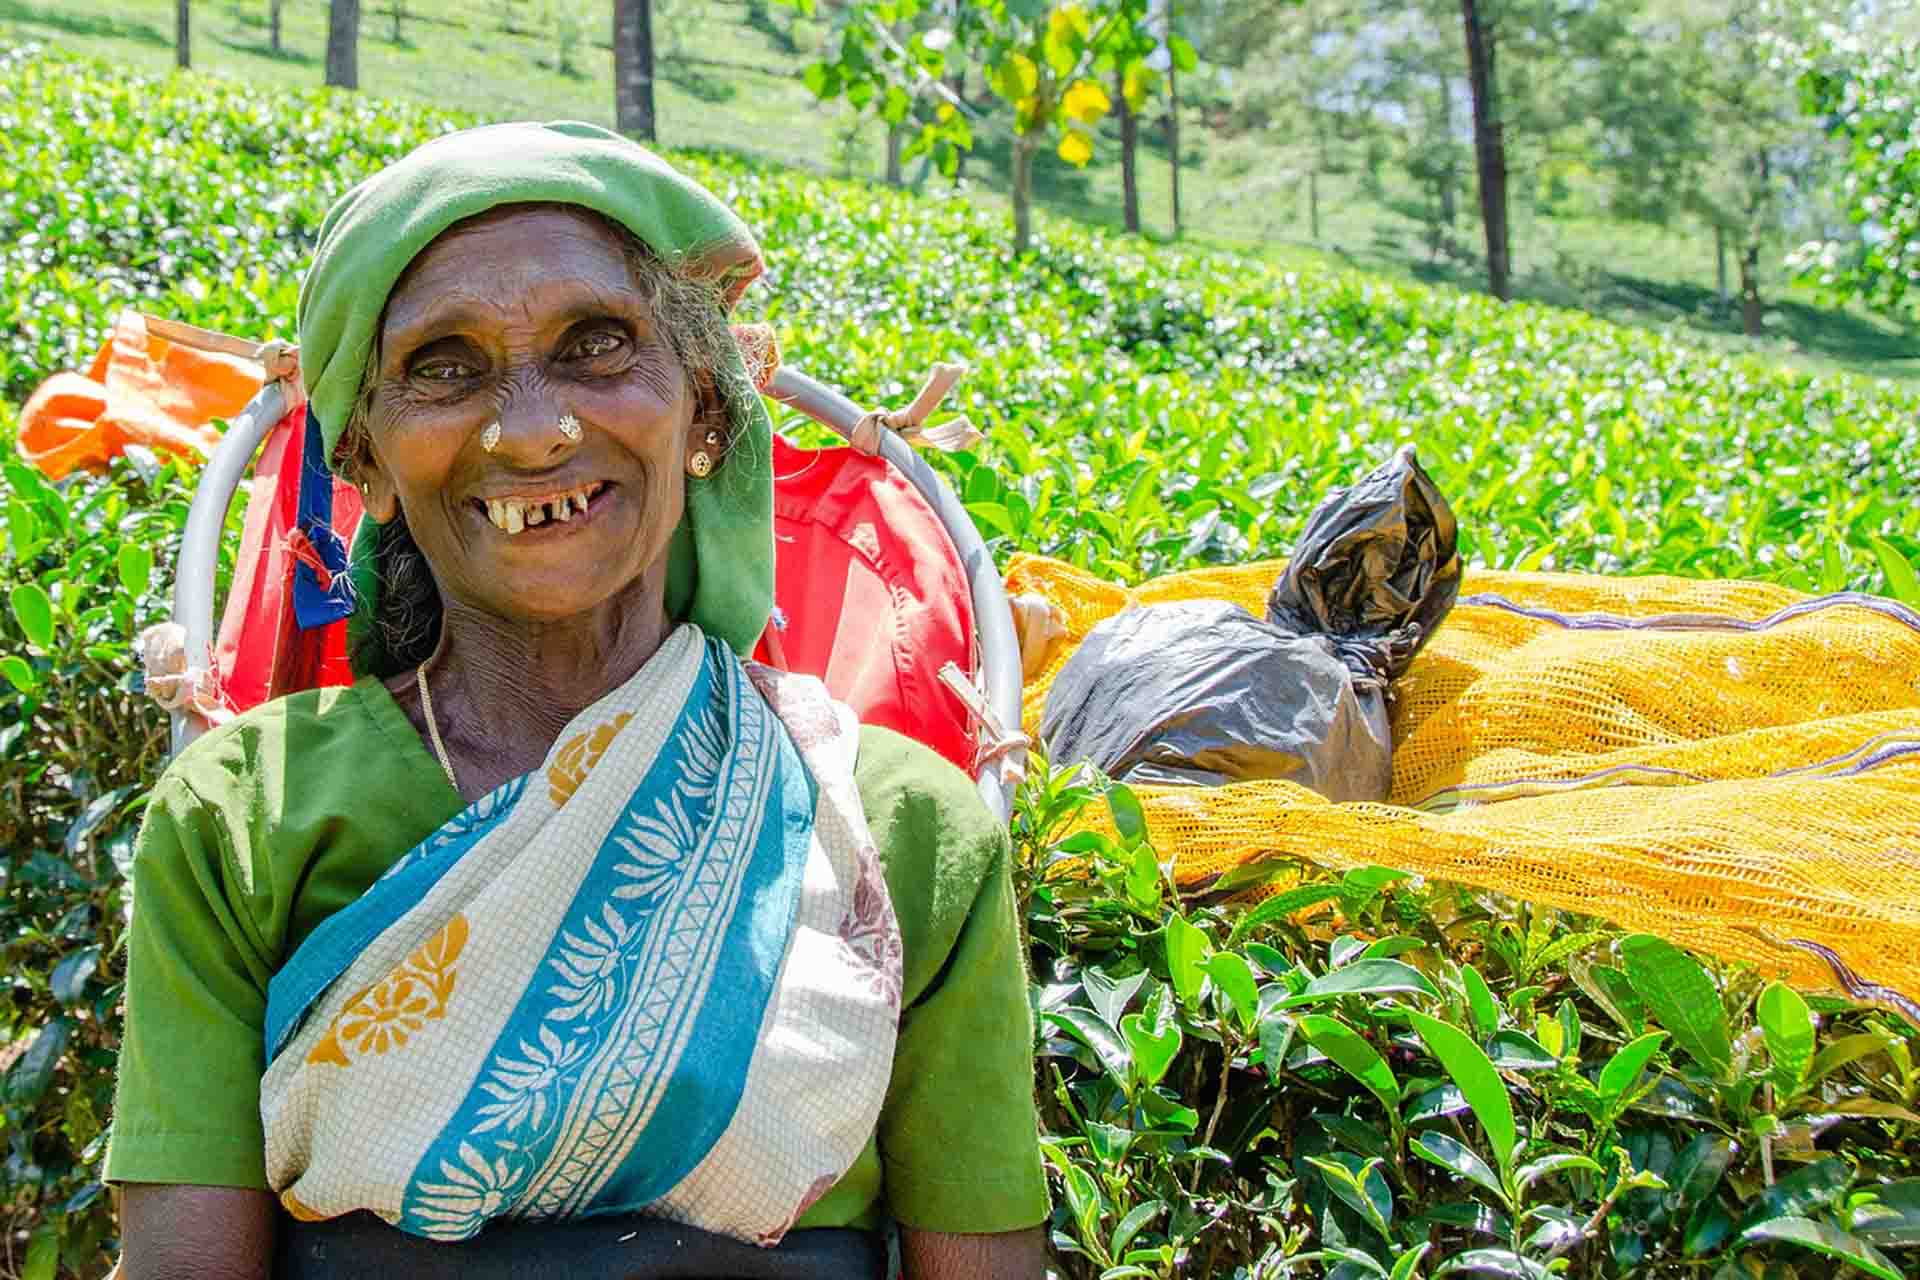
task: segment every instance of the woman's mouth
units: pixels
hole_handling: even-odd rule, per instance
[[[493,525],[509,535],[518,535],[528,529],[551,523],[563,523],[588,513],[592,504],[609,486],[605,481],[595,481],[575,488],[557,493],[473,500]]]

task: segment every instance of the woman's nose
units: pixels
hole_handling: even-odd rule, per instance
[[[502,409],[496,421],[499,428],[495,447],[487,451],[525,466],[549,465],[571,454],[584,434],[578,419],[547,396],[512,398]]]

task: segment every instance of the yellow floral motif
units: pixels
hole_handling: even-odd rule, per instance
[[[457,915],[384,979],[356,995],[332,1020],[325,1034],[305,1058],[308,1064],[328,1063],[347,1068],[356,1056],[381,1055],[401,1047],[429,1021],[443,1017],[455,986],[456,963],[468,939],[469,925],[464,915]]]
[[[608,722],[577,734],[562,747],[548,771],[551,798],[556,807],[563,806],[577,790],[617,735],[632,718],[630,713],[623,713]]]

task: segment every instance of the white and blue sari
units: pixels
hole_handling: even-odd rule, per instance
[[[683,625],[637,675],[570,723],[541,769],[486,795],[409,853],[360,899],[318,927],[271,983],[262,1100],[269,1182],[295,1217],[321,1220],[364,1209],[417,1236],[464,1240],[496,1218],[545,1220],[641,1211],[770,1246],[847,1171],[873,1132],[891,1072],[901,992],[901,938],[852,776],[857,725],[815,680],[745,666],[724,646]]]

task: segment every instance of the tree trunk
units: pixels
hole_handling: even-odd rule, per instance
[[[1729,302],[1725,233],[1725,228],[1716,223],[1714,227],[1716,262],[1716,282],[1718,298],[1721,306],[1726,307]]]
[[[329,27],[326,61],[326,85],[357,90],[357,32],[360,13],[360,0],[330,0]]]
[[[965,103],[966,71],[964,66],[949,80],[949,86],[955,98],[961,103]],[[957,183],[964,179],[966,163],[970,148],[956,148],[957,152],[953,180]]]
[[[282,33],[282,16],[283,0],[270,0],[269,9],[269,29],[270,49],[275,54],[283,54]]]
[[[182,69],[189,69],[191,65],[191,43],[190,0],[176,0],[176,65]]]
[[[889,124],[886,128],[885,149],[885,180],[887,185],[898,188],[903,185],[901,156],[904,140],[904,131],[902,127]]]
[[[1449,234],[1457,217],[1455,186],[1456,171],[1453,161],[1453,100],[1450,81],[1443,73],[1439,78],[1439,113],[1442,124],[1442,135],[1445,148],[1445,163],[1440,167],[1439,184],[1440,218]]]
[[[1123,220],[1126,231],[1137,234],[1140,230],[1140,220],[1137,169],[1138,118],[1125,97],[1125,73],[1116,70],[1115,101],[1120,123],[1120,152],[1123,194]]]
[[[1013,182],[1012,199],[1015,228],[1014,246],[1016,254],[1024,254],[1030,248],[1032,225],[1032,165],[1036,132],[1015,134],[1013,154]]]
[[[402,44],[404,37],[403,27],[404,9],[403,0],[390,0],[392,28],[391,42],[397,45]]]
[[[1755,241],[1750,241],[1740,259],[1742,316],[1744,333],[1751,338],[1763,336],[1763,305],[1759,290],[1759,271],[1760,245]]]
[[[1503,301],[1510,297],[1510,256],[1507,216],[1507,179],[1503,132],[1498,96],[1495,35],[1481,21],[1478,0],[1461,0],[1473,105],[1475,148],[1481,208],[1486,243],[1489,293]]]
[[[1317,244],[1320,239],[1320,225],[1318,176],[1326,167],[1326,123],[1315,95],[1318,86],[1310,86],[1307,90],[1306,104],[1308,117],[1313,134],[1313,158],[1307,177],[1311,240]],[[1318,7],[1309,0],[1305,7],[1305,33],[1304,48],[1310,51],[1318,48],[1319,16]]]
[[[1182,229],[1180,194],[1180,180],[1181,168],[1179,134],[1179,101],[1177,85],[1177,68],[1169,61],[1168,70],[1169,109],[1167,119],[1170,166],[1171,193],[1172,233],[1175,239],[1180,237]]]
[[[615,0],[613,37],[615,65],[616,122],[619,130],[652,143],[657,137],[654,92],[654,55],[651,27],[651,0]]]

